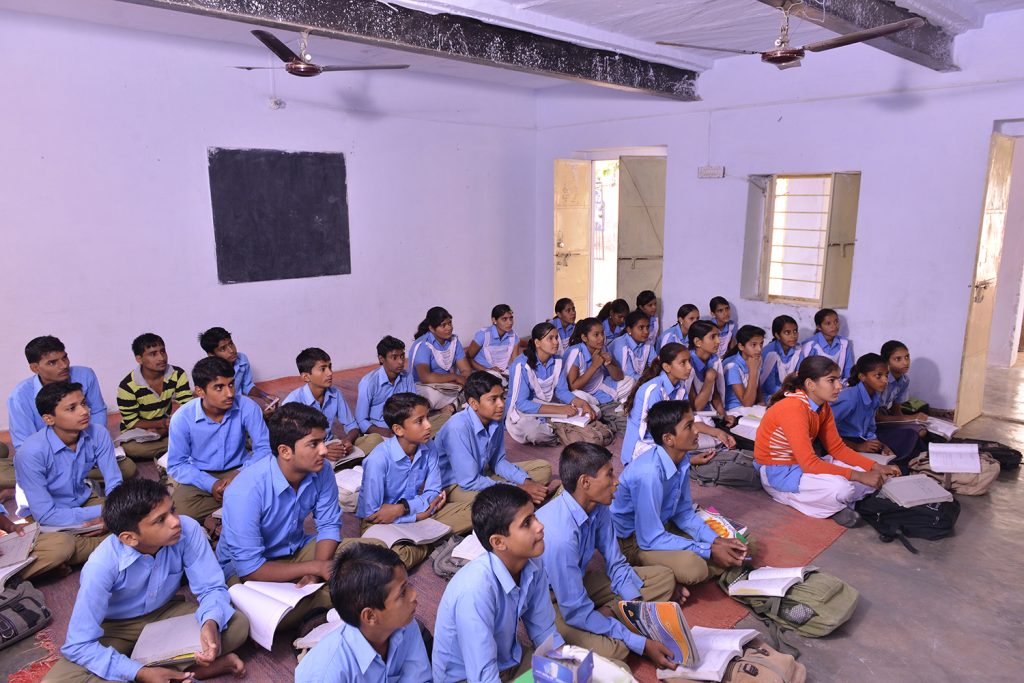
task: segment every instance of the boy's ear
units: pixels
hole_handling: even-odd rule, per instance
[[[499,534],[492,534],[489,538],[490,544],[493,550],[507,550],[507,537]]]
[[[391,431],[397,436],[403,436],[405,431],[401,423],[397,423],[392,425],[391,426]]]
[[[300,374],[300,376],[304,383],[309,383],[311,380],[311,374],[309,373],[304,372]]]
[[[292,448],[285,444],[280,444],[277,449],[277,456],[286,460],[290,460],[294,456],[294,452]]]
[[[193,393],[197,396],[201,398],[205,398],[206,394],[205,387],[197,385],[193,387]]]
[[[51,414],[43,414],[41,417],[46,425],[51,426],[55,425],[55,416]]]
[[[34,374],[39,374],[39,366],[38,362],[34,362],[36,363],[30,363],[29,366],[30,371]]]
[[[363,624],[372,625],[376,625],[378,619],[377,615],[377,611],[369,607],[364,607],[359,614],[360,622]]]
[[[134,548],[139,544],[139,537],[135,532],[129,531],[124,531],[118,534],[118,539],[127,546]]]
[[[136,355],[135,358],[136,362],[141,365],[141,363],[143,356],[140,355]]]
[[[467,401],[468,405],[475,411],[479,411],[480,405],[479,400],[472,398],[468,398]]]
[[[377,356],[379,364],[383,365],[386,359],[384,356],[377,355],[379,356]]]

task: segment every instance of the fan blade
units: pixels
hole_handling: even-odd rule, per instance
[[[354,66],[327,65],[322,67],[322,72],[337,72],[352,71],[375,70],[406,69],[411,66],[407,64],[397,64],[395,65]]]
[[[685,44],[666,41],[657,41],[656,44],[660,45],[685,48],[733,53],[738,54],[762,54],[756,51],[736,49],[712,47],[689,44]]]
[[[907,20],[884,25],[807,45],[803,49],[812,52],[820,52],[844,46],[869,40],[912,28],[916,28],[924,24],[925,20],[919,17],[915,17]]]
[[[298,55],[273,34],[263,30],[252,30],[251,33],[284,62],[301,61]]]
[[[244,66],[234,66],[233,68],[243,70],[284,70],[284,67],[266,67]]]

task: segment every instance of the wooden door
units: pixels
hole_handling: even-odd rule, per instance
[[[590,241],[592,189],[591,161],[561,160],[555,160],[554,177],[554,299],[565,297],[571,298],[581,316],[590,309],[591,273]]]
[[[645,290],[653,290],[660,299],[663,270],[666,184],[666,157],[625,156],[620,158],[619,175],[618,259],[617,282],[617,297],[625,299],[633,308],[638,292]]]

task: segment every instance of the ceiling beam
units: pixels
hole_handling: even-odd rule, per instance
[[[130,3],[209,16],[293,31],[311,29],[312,34],[535,74],[686,101],[696,101],[696,72],[601,49],[590,48],[520,30],[492,25],[475,19],[448,14],[430,14],[375,0],[172,0],[121,0]]]
[[[790,0],[757,0],[775,8],[792,5],[791,15],[807,19],[839,34],[846,34],[920,16],[898,6],[890,0],[807,0],[798,4]],[[943,72],[959,70],[953,59],[953,45],[954,35],[934,25],[927,23],[917,28],[910,29],[866,42],[866,44],[934,70]]]

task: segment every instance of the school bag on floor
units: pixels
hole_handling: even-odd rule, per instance
[[[806,667],[797,661],[794,656],[777,651],[761,638],[756,638],[745,646],[743,654],[728,665],[721,683],[805,683],[807,678]]]
[[[988,453],[979,453],[981,468],[981,473],[951,473],[947,474],[934,472],[930,466],[929,454],[924,452],[909,462],[909,470],[913,473],[922,473],[939,482],[942,486],[955,493],[963,495],[984,495],[989,489],[991,485],[998,477],[1001,471],[1000,464]]]
[[[903,507],[876,493],[866,497],[856,504],[855,509],[868,524],[878,531],[881,540],[887,543],[897,539],[911,552],[915,554],[919,552],[907,538],[922,538],[928,540],[937,540],[952,535],[960,510],[960,504],[956,500],[909,507]]]
[[[561,445],[566,446],[572,443],[581,442],[605,446],[609,445],[615,438],[613,431],[602,422],[593,420],[582,426],[568,423],[556,422],[551,424],[552,429]]]
[[[52,621],[52,614],[45,604],[42,593],[27,581],[21,581],[13,585],[9,585],[0,592],[0,650],[9,646],[39,631]]]
[[[743,450],[723,450],[716,453],[709,463],[690,467],[690,476],[702,486],[714,486],[718,485],[750,490],[762,490],[762,485],[759,473],[754,467],[754,456],[752,452]]]
[[[447,540],[433,551],[430,556],[433,571],[439,576],[446,581],[451,579],[459,569],[468,564],[468,560],[453,557],[453,552],[458,545],[465,539],[465,536],[450,536]]]
[[[950,443],[974,443],[978,445],[979,452],[987,453],[999,463],[1002,470],[1012,470],[1020,467],[1022,460],[1022,455],[1020,451],[996,441],[978,439],[960,438],[951,438]]]

